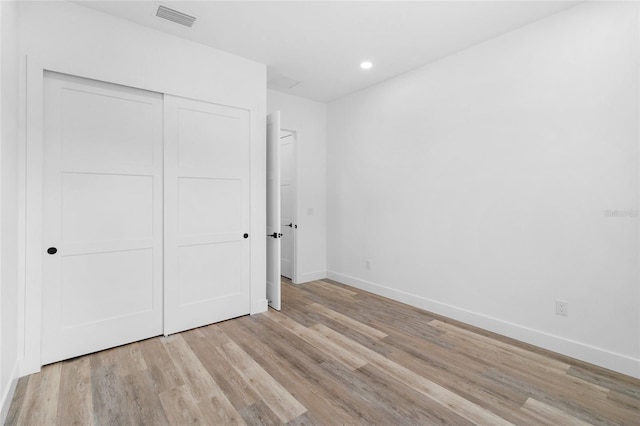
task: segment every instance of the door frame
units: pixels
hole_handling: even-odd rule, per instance
[[[21,64],[19,88],[19,105],[20,109],[19,124],[18,184],[19,190],[18,199],[19,237],[18,282],[19,290],[18,357],[20,377],[39,372],[41,368],[42,302],[43,198],[43,137],[44,73],[47,71],[165,94],[185,97],[206,102],[222,104],[248,110],[250,114],[251,136],[250,146],[251,154],[250,166],[251,206],[264,201],[265,193],[261,190],[266,154],[264,150],[265,132],[260,125],[266,123],[263,114],[265,110],[259,103],[241,104],[213,99],[207,96],[198,99],[185,93],[161,91],[157,88],[128,84],[117,71],[79,62],[60,61],[56,58],[25,55]],[[259,255],[266,242],[263,214],[254,206],[250,213],[251,255],[250,284],[251,314],[267,311],[267,301],[263,292],[266,287],[262,273],[266,259],[261,259]]]
[[[295,130],[281,127],[280,131],[289,132],[294,139],[293,146],[293,150],[291,166],[291,171],[292,203],[292,220],[295,227],[298,227],[298,206],[297,202],[298,198],[298,168],[297,164],[298,158],[297,154],[298,152],[298,132]],[[297,271],[298,271],[298,260],[299,256],[298,249],[299,246],[298,241],[298,229],[299,228],[294,228],[292,233],[293,245],[293,256],[292,275],[291,279],[292,283],[297,284],[299,283]]]
[[[24,241],[24,247],[20,247],[24,259],[19,266],[24,275],[24,291],[21,295],[19,309],[23,310],[21,317],[24,322],[22,326],[23,347],[24,352],[20,366],[20,376],[40,371],[41,363],[42,311],[42,278],[43,220],[44,192],[43,183],[44,169],[43,140],[44,72],[49,71],[70,74],[63,66],[46,65],[32,58],[27,58],[26,71],[26,89],[25,121],[21,128],[25,129],[25,145],[21,152],[21,178],[20,186],[24,188],[24,200],[20,200],[19,218],[22,221],[19,232],[24,233],[20,241]]]

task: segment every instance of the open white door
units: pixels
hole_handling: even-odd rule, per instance
[[[267,298],[271,307],[277,310],[281,310],[281,297],[280,266],[281,248],[280,239],[281,235],[280,220],[280,169],[279,165],[280,159],[279,153],[280,117],[280,111],[270,114],[267,118],[267,238]]]

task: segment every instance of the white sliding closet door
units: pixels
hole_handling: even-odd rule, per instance
[[[250,214],[250,116],[247,110],[165,95],[165,228],[165,335],[250,313],[250,249],[249,238]]]
[[[162,95],[126,87],[47,72],[44,81],[44,177],[42,362],[46,364],[161,334],[163,329],[162,312]]]

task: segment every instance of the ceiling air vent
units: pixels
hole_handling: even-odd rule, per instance
[[[159,4],[156,14],[156,16],[188,27],[192,27],[196,19],[195,17],[186,14]]]
[[[268,81],[268,87],[275,89],[291,89],[301,83],[300,81],[281,75],[277,75],[277,76]]]

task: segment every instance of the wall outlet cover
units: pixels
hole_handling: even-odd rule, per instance
[[[556,300],[556,314],[562,316],[568,316],[568,302],[559,300]]]

